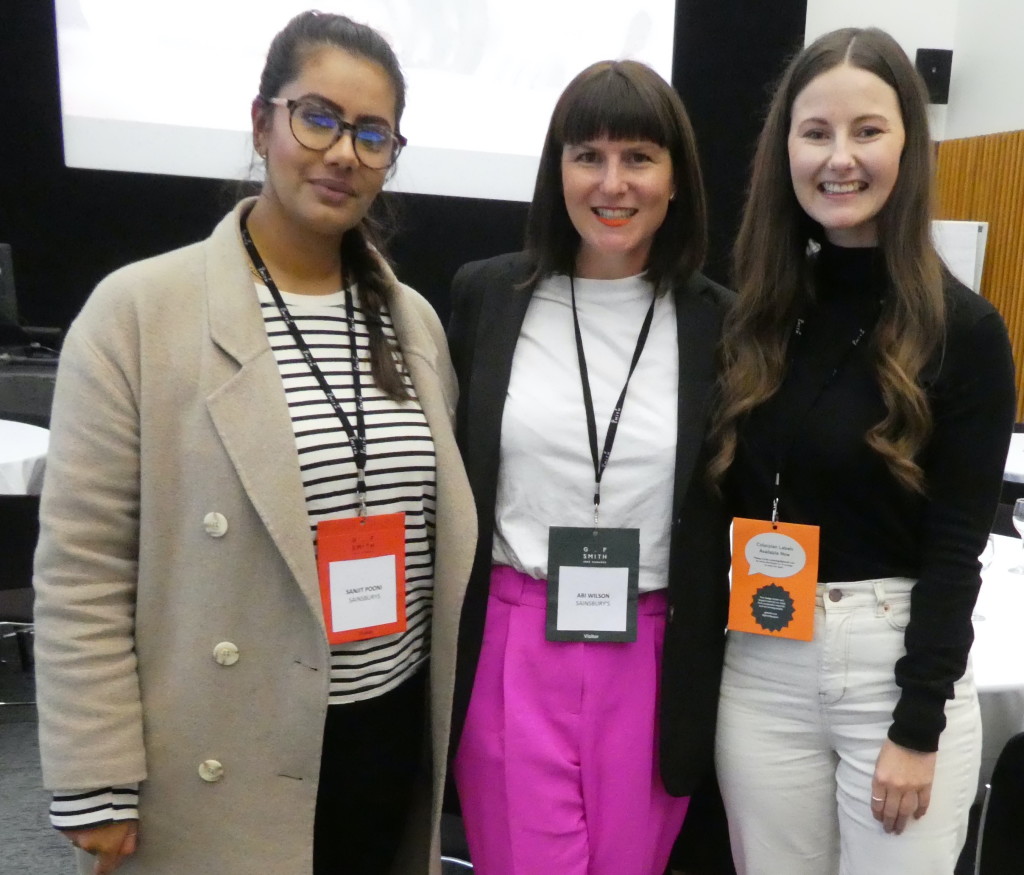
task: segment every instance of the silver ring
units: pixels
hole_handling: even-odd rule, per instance
[[[878,797],[872,796],[871,799],[872,802],[884,802],[884,797]]]

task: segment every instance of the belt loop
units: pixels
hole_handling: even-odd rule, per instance
[[[508,566],[492,566],[492,586],[491,593],[504,602],[517,605],[522,603],[523,593],[523,580],[524,576]]]
[[[514,605],[524,605],[524,593],[526,581],[529,579],[527,575],[515,571],[510,568],[510,572],[509,578],[512,584],[508,591],[510,599]]]
[[[872,583],[876,599],[876,616],[884,616],[888,609],[888,605],[886,601],[886,595],[884,581],[880,580],[876,580]]]

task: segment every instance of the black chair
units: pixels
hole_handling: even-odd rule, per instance
[[[1020,498],[1024,498],[1024,483],[1012,482],[1014,481],[1003,480],[1000,495],[1000,503],[1009,505],[1012,507],[1016,500]]]
[[[1013,505],[1001,501],[997,506],[996,513],[993,522],[991,531],[995,534],[1013,537],[1020,537],[1013,524],[1012,516],[1013,512]]]
[[[473,871],[473,867],[469,860],[469,853],[461,818],[458,814],[448,811],[443,811],[441,818],[441,831],[442,875],[461,875]]]
[[[987,786],[981,815],[975,864],[975,875],[1019,875],[1024,869],[1024,732],[1020,732],[1007,742],[997,760],[990,782]]]
[[[12,360],[4,349],[0,349],[0,419],[23,422],[49,429],[51,409],[56,377],[57,359],[53,357],[34,359],[30,362]]]
[[[3,558],[3,564],[0,568],[0,634],[5,638],[14,638],[17,643],[21,670],[30,671],[32,667],[33,603],[32,576],[33,558],[39,531],[39,497],[27,495],[0,495],[0,554]]]

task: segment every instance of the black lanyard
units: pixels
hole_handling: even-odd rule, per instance
[[[815,391],[806,396],[805,401],[789,419],[790,429],[779,437],[776,456],[776,471],[774,481],[774,495],[772,504],[771,521],[773,525],[778,521],[781,476],[796,437],[803,425],[804,421],[826,390],[836,379],[847,363],[849,358],[867,334],[868,328],[860,327],[850,342],[839,347],[837,352],[825,361],[825,376]],[[792,343],[803,335],[805,319],[797,319]]]
[[[606,435],[602,455],[598,457],[596,421],[576,303],[573,276],[569,277],[576,343],[590,446],[595,475],[594,510],[594,524],[598,525],[598,515],[600,500],[600,482],[610,457],[628,388],[629,383],[646,343],[653,319],[656,298],[652,299],[640,332],[625,383],[612,414]]]
[[[367,458],[367,443],[358,353],[355,335],[354,302],[351,290],[345,279],[344,267],[342,270],[342,283],[344,287],[350,358],[356,406],[356,425],[354,429],[292,317],[280,293],[258,251],[247,229],[244,215],[241,222],[241,236],[250,260],[270,294],[297,347],[335,412],[350,442],[357,471],[357,497],[360,517],[366,517],[366,503],[365,471]]]

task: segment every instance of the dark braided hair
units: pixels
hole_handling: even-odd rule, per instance
[[[355,22],[346,16],[308,10],[297,15],[272,39],[260,80],[259,94],[264,100],[277,96],[285,85],[299,77],[303,66],[313,53],[325,47],[333,47],[378,64],[390,80],[395,94],[395,119],[397,132],[405,105],[405,81],[397,56],[384,38],[369,26]],[[371,371],[376,386],[395,401],[407,400],[410,395],[396,361],[396,351],[384,335],[381,314],[384,308],[386,286],[384,245],[388,223],[377,208],[377,216],[368,214],[356,226],[345,233],[341,242],[341,257],[348,278],[357,281],[368,330]],[[265,112],[272,106],[265,103]]]

